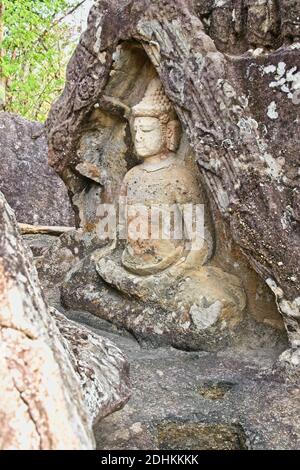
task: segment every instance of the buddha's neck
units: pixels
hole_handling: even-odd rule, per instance
[[[143,163],[143,164],[147,165],[148,164],[153,165],[151,164],[156,164],[168,159],[173,154],[170,152],[162,152],[162,153],[144,158]]]

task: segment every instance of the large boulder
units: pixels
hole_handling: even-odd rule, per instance
[[[47,158],[48,147],[43,124],[29,121],[16,115],[0,112],[0,172],[1,176],[0,189],[15,212],[18,222],[30,224],[74,226],[74,215],[65,186],[52,168],[48,165]]]
[[[241,265],[250,264],[243,272],[249,311],[256,315],[262,292],[265,300],[272,291],[290,340],[291,350],[284,358],[295,365],[300,363],[299,286],[300,247],[299,230],[299,178],[297,162],[299,146],[297,139],[299,123],[299,42],[299,12],[296,2],[279,1],[277,9],[274,2],[257,0],[216,2],[179,0],[175,2],[155,1],[113,1],[99,0],[91,10],[87,30],[83,35],[68,68],[66,89],[53,107],[47,122],[50,162],[66,183],[78,210],[78,220],[85,234],[86,245],[96,237],[97,218],[96,209],[99,201],[109,199],[119,185],[127,170],[136,164],[126,111],[140,100],[149,81],[149,67],[155,69],[177,113],[191,148],[191,154],[198,165],[199,175],[207,190],[216,229],[218,264],[230,271],[243,277]],[[86,292],[87,308],[93,306],[97,284],[93,283]],[[80,281],[80,269],[88,264],[87,259],[72,270]],[[264,283],[264,288],[256,278],[254,284],[247,285],[247,279],[253,279],[254,270]],[[278,320],[273,313],[265,319],[270,323]],[[65,286],[65,298],[72,296]],[[88,271],[94,275],[91,262]],[[100,307],[96,314],[104,315]],[[79,284],[72,285],[74,293]]]
[[[1,403],[1,431],[0,449],[91,449],[94,445],[88,412],[84,403],[79,380],[75,372],[55,322],[51,317],[41,294],[36,272],[18,234],[13,213],[1,194],[0,207],[0,256],[1,284],[0,297],[1,371],[0,375]]]
[[[119,349],[109,340],[100,336],[84,326],[70,320],[55,309],[51,307],[50,311],[65,341],[65,345],[70,357],[74,369],[79,377],[83,393],[85,403],[88,409],[91,421],[93,426],[97,424],[101,419],[123,407],[130,397],[129,371],[129,364]]]
[[[67,320],[57,312],[49,310],[43,298],[31,255],[24,245],[18,231],[14,214],[0,192],[0,351],[0,390],[1,394],[0,413],[0,449],[92,449],[94,445],[92,426],[98,419],[119,408],[128,401],[128,368],[126,360],[119,350],[109,341],[105,340],[89,331],[85,328]]]

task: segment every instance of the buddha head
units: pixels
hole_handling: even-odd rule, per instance
[[[149,84],[142,100],[132,108],[133,124],[133,131],[135,147],[137,155],[143,159],[149,157],[166,153],[172,151],[176,151],[179,145],[180,137],[180,125],[177,119],[171,103],[164,93],[162,85],[158,78],[154,78]]]

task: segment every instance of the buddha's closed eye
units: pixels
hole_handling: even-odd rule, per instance
[[[144,128],[140,130],[145,133],[150,132],[154,130],[153,128]]]
[[[155,129],[155,127],[153,126],[146,125],[144,126],[140,126],[134,127],[135,132],[136,131],[149,132]]]

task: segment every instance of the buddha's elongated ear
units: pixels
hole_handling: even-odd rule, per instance
[[[168,150],[172,151],[176,151],[178,148],[180,143],[181,137],[181,126],[179,121],[177,120],[171,120],[167,125],[167,132],[166,136],[167,142],[167,146]]]

